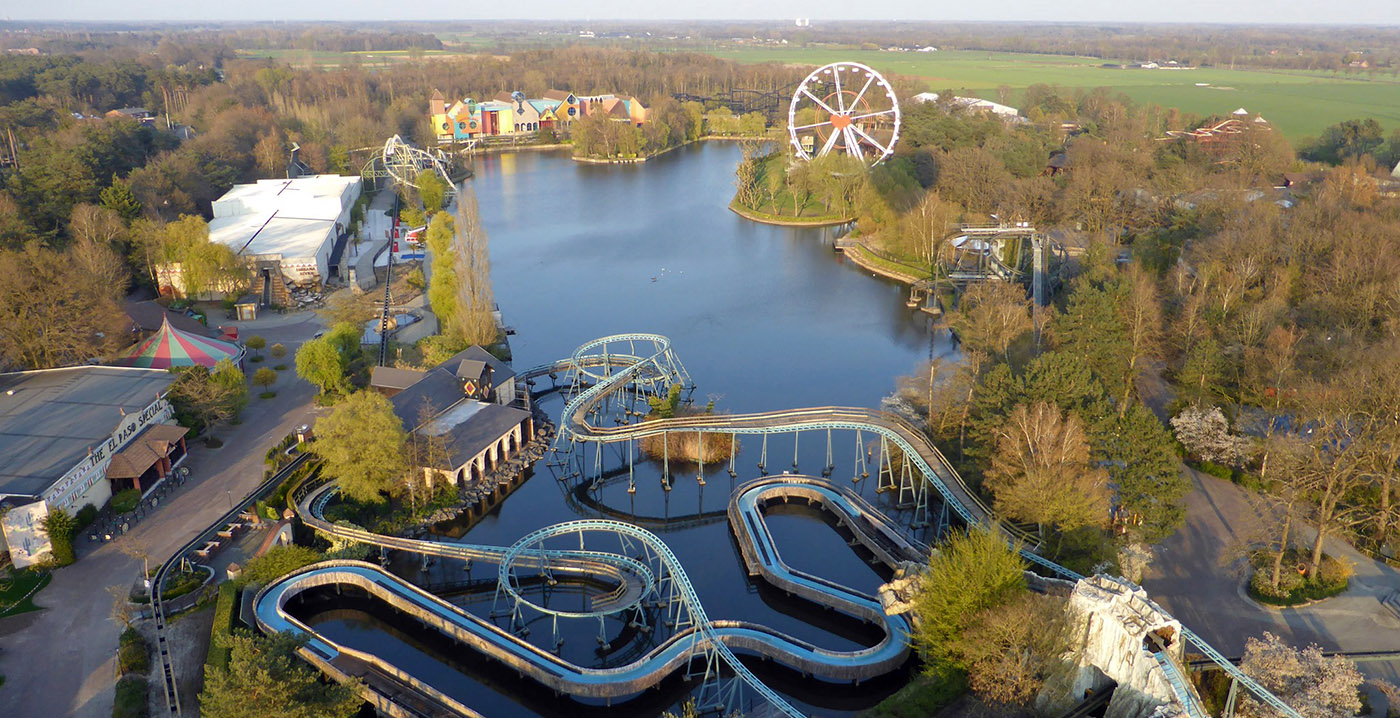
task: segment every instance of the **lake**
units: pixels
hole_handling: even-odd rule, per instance
[[[740,149],[733,143],[709,142],[676,150],[639,165],[587,165],[556,152],[487,155],[478,159],[472,181],[490,243],[494,292],[506,323],[517,331],[510,341],[517,370],[564,358],[588,339],[628,331],[666,334],[697,385],[696,402],[715,400],[717,410],[740,412],[823,405],[877,406],[895,387],[897,377],[915,372],[923,361],[951,351],[943,332],[932,332],[926,316],[904,306],[908,289],[871,276],[832,251],[830,230],[752,224],[727,210]],[[577,501],[542,460],[513,495],[460,538],[471,543],[509,545],[533,529],[564,521],[602,515],[658,519],[639,522],[659,534],[685,565],[710,618],[758,622],[825,648],[847,650],[879,640],[879,631],[783,595],[746,575],[724,514],[732,479],[724,466],[707,466],[705,486],[694,480],[697,468],[675,470],[674,491],[662,491],[655,463],[638,463],[636,495],[627,494],[625,481],[608,484],[596,495],[600,506]],[[537,713],[577,716],[590,712],[570,701],[512,698],[532,690],[477,656],[446,657],[432,641],[365,606],[327,610],[305,609],[309,620],[332,638],[416,665],[429,682],[489,717]],[[815,511],[792,506],[770,512],[767,523],[788,565],[872,594],[888,577],[865,560]],[[836,716],[871,706],[903,682],[901,675],[848,687],[823,684],[766,664],[757,669],[764,680],[805,710]],[[770,471],[781,472],[797,452],[801,471],[817,475],[825,463],[825,439],[808,432],[794,448],[791,438],[770,439]],[[596,665],[597,621],[561,621],[562,656],[584,665]],[[653,716],[686,696],[685,687],[677,680],[608,714]],[[851,487],[855,453],[852,437],[836,437],[833,482]],[[462,567],[400,565],[402,575],[435,583],[463,577]],[[741,445],[737,482],[757,478],[758,438]],[[451,598],[479,615],[489,615],[494,595],[467,591]],[[552,649],[552,627],[544,619],[532,624],[531,642]],[[875,496],[872,478],[856,484],[867,499],[893,511],[890,494]],[[542,401],[545,412],[557,420],[563,402],[557,396]],[[468,577],[489,578],[495,567],[478,567]]]

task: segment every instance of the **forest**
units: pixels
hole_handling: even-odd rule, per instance
[[[1047,556],[1082,572],[1110,570],[1138,580],[1151,563],[1151,547],[1181,528],[1190,481],[1181,465],[1239,484],[1270,506],[1262,532],[1224,550],[1249,568],[1248,591],[1255,599],[1285,606],[1343,591],[1351,569],[1324,551],[1325,538],[1338,537],[1379,558],[1393,560],[1400,525],[1400,184],[1389,171],[1400,158],[1400,137],[1369,117],[1342,122],[1297,148],[1266,123],[1255,122],[1219,141],[1199,141],[1188,132],[1230,120],[1135,103],[1109,91],[1034,85],[1025,92],[1021,120],[1010,122],[937,101],[906,107],[901,142],[893,158],[865,174],[834,158],[803,166],[759,141],[748,146],[736,177],[736,194],[779,215],[806,207],[856,220],[852,239],[933,277],[962,226],[1028,221],[1066,248],[1052,305],[1034,309],[1019,283],[987,282],[946,297],[946,323],[960,341],[960,361],[933,362],[904,378],[890,407],[921,424],[965,478],[996,510],[1037,536]],[[508,88],[537,96],[552,87],[635,95],[653,109],[655,121],[623,137],[616,124],[581,122],[574,140],[586,154],[609,156],[662,149],[711,131],[754,135],[753,120],[670,98],[680,92],[703,96],[734,87],[777,90],[806,74],[801,67],[736,64],[700,54],[572,46],[479,57],[402,62],[374,72],[358,66],[298,70],[269,60],[237,59],[235,47],[274,46],[315,50],[433,48],[431,40],[410,29],[378,34],[334,28],[174,33],[50,33],[41,55],[0,55],[0,370],[43,368],[79,363],[119,347],[125,325],[120,306],[131,288],[151,286],[155,264],[180,261],[195,290],[232,280],[241,269],[231,252],[208,242],[210,203],[235,183],[283,175],[292,142],[313,171],[357,174],[368,153],[393,133],[428,144],[427,99],[432,92],[486,97]],[[1273,53],[1291,41],[1264,29],[1244,36],[1164,32],[1151,50],[1203,62],[1343,62],[1340,40],[1318,40],[1303,54]],[[1127,32],[1092,37],[1066,28],[1022,35],[992,29],[975,40],[987,48],[1147,57],[1146,41]],[[428,293],[436,305],[489,306],[490,297],[454,297],[441,279]],[[452,227],[444,214],[427,240],[445,247],[480,228]],[[1036,607],[1017,598],[1019,611],[977,631],[1024,624]],[[151,110],[155,122],[105,115],[131,104]],[[1391,31],[1376,30],[1349,39],[1393,48]],[[917,26],[890,36],[938,38]],[[994,653],[953,658],[969,664],[996,659]],[[460,322],[451,330],[465,337],[477,330]],[[919,81],[895,77],[900,93]],[[1218,54],[1229,39],[1240,57]],[[442,278],[467,268],[439,266]]]
[[[0,364],[12,369],[57,366],[98,356],[119,342],[120,300],[132,285],[153,286],[155,264],[178,260],[211,286],[237,273],[234,259],[206,241],[211,202],[236,183],[284,175],[291,143],[301,146],[299,158],[317,172],[358,173],[370,152],[395,133],[424,145],[432,140],[426,116],[427,99],[436,88],[460,95],[492,96],[503,88],[519,88],[536,96],[555,86],[639,96],[658,120],[621,139],[604,126],[595,135],[614,153],[628,141],[651,150],[694,139],[704,118],[669,98],[682,90],[702,95],[736,86],[782,87],[800,71],[791,68],[745,67],[706,56],[579,48],[544,49],[486,61],[455,59],[406,64],[375,73],[355,66],[326,71],[295,69],[266,60],[230,60],[225,46],[157,42],[136,34],[126,45],[74,54],[0,56],[0,256],[0,262],[45,269],[51,277],[75,271],[77,253],[93,243],[112,282],[37,281],[45,272],[7,273],[0,281],[5,296],[46,298],[32,306],[22,302],[7,303],[0,326]],[[112,109],[139,104],[156,116],[152,122],[104,115]],[[716,114],[720,131],[740,131],[740,125]],[[39,355],[27,348],[51,338]],[[70,308],[91,307],[75,319]]]

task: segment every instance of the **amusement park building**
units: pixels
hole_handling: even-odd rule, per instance
[[[22,567],[42,561],[52,548],[41,524],[51,509],[62,508],[72,514],[86,505],[102,507],[115,492],[130,488],[148,491],[176,467],[185,456],[185,429],[173,423],[173,409],[164,396],[176,375],[164,370],[99,366],[76,367],[0,374],[0,452],[7,458],[0,468],[0,503],[11,507],[0,520],[0,552],[7,549],[15,565]]]
[[[566,129],[573,120],[598,113],[602,113],[620,121],[627,121],[640,126],[646,122],[648,109],[635,97],[606,94],[582,96],[563,90],[551,90],[538,99],[527,98],[521,93],[500,92],[491,100],[479,102],[469,97],[448,104],[440,92],[435,91],[430,99],[429,115],[439,143],[465,142],[490,137],[529,135],[545,129]]]
[[[270,274],[274,266],[280,271],[280,277],[255,276],[255,285],[270,279],[293,285],[317,285],[341,273],[333,266],[332,257],[344,254],[335,250],[347,240],[352,209],[361,192],[362,180],[359,176],[314,175],[293,179],[266,179],[250,184],[236,185],[213,203],[213,219],[209,224],[209,241],[230,247],[236,254],[255,266],[255,275]],[[185,289],[176,264],[158,268],[162,286],[183,294]]]
[[[509,405],[514,403],[515,375],[511,369],[480,347],[472,346],[425,373],[376,368],[371,379],[371,387],[389,396],[395,412],[409,432],[422,438],[437,437],[445,453],[441,465],[421,467],[427,476],[444,476],[454,485],[481,478],[514,455],[533,434],[531,413]]]

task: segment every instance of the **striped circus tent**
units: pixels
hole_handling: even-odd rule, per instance
[[[159,330],[143,341],[120,353],[111,365],[160,369],[200,365],[211,368],[219,361],[226,358],[240,366],[245,349],[239,344],[196,335],[174,328],[166,318]]]

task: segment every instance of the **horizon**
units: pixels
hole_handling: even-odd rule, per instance
[[[1113,24],[1247,26],[1400,27],[1400,4],[1375,0],[1321,7],[1310,0],[1236,0],[1227,7],[1209,0],[1183,0],[1171,5],[1126,5],[1115,0],[1087,0],[1052,5],[1035,0],[1005,0],[994,8],[930,7],[908,0],[898,0],[887,7],[888,17],[876,18],[854,10],[850,4],[823,0],[803,2],[780,0],[755,8],[743,0],[718,0],[700,8],[686,6],[687,15],[646,0],[607,0],[590,4],[597,12],[567,18],[581,8],[568,0],[544,0],[526,8],[526,14],[510,17],[485,13],[455,13],[448,16],[427,0],[403,0],[397,5],[415,18],[385,17],[382,4],[361,0],[246,0],[235,9],[225,5],[220,11],[233,13],[219,18],[209,18],[207,9],[174,0],[155,0],[119,8],[108,0],[71,0],[58,9],[41,3],[7,10],[3,22],[144,24],[322,22],[385,22],[408,23],[437,22],[791,22],[799,16],[817,22],[921,22],[1019,24],[1030,23],[1093,25]]]

